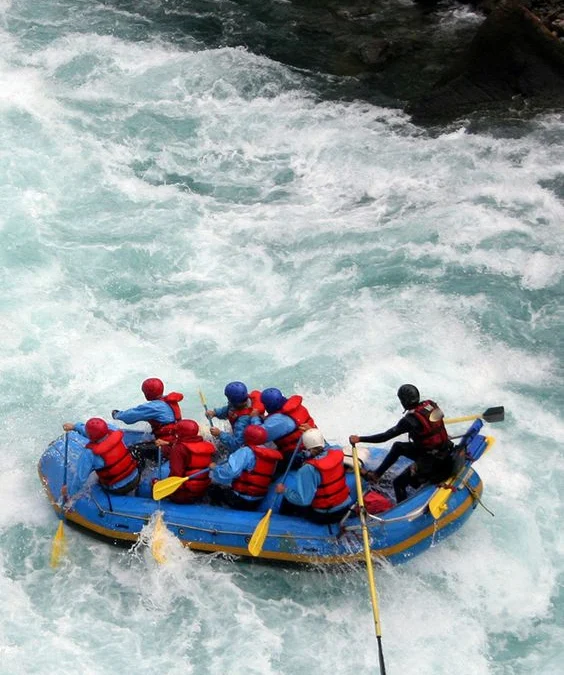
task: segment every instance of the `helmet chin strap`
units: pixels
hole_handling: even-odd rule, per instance
[[[305,451],[311,457],[315,457],[323,452],[324,448],[322,447],[317,447],[319,448],[313,448]]]

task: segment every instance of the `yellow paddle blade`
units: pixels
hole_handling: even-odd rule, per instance
[[[201,402],[205,410],[207,405],[205,397],[201,389],[198,390],[198,391]]]
[[[248,551],[255,557],[260,554],[269,530],[269,524],[272,513],[272,509],[269,509],[265,515],[260,521],[256,527],[250,540],[248,546]]]
[[[160,500],[175,492],[189,477],[178,477],[174,476],[155,482],[152,494],[154,500]]]
[[[448,508],[448,501],[454,492],[448,487],[440,487],[429,502],[429,509],[434,519],[437,521]],[[453,481],[451,478],[446,484],[447,486],[452,485]]]
[[[489,451],[494,444],[495,442],[495,437],[487,436],[485,437],[486,443],[486,447],[483,454],[484,454]]]
[[[167,533],[167,529],[163,521],[161,512],[159,513],[155,523],[151,544],[151,552],[157,563],[164,564],[167,559],[164,551]]]
[[[64,529],[63,520],[60,520],[53,542],[52,547],[50,564],[53,568],[57,567],[62,557],[66,554],[67,546]]]

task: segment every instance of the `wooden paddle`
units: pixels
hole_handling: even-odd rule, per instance
[[[504,406],[497,406],[489,408],[485,411],[483,413],[466,416],[455,418],[444,419],[444,424],[450,424],[471,421],[482,418],[485,422],[492,423],[504,421]],[[436,421],[432,419],[431,421]]]
[[[378,646],[380,674],[385,675],[386,673],[381,641],[381,636],[380,621],[378,603],[372,560],[368,530],[366,522],[366,516],[358,455],[356,445],[352,443],[352,449],[353,465],[355,476],[360,519],[362,528],[363,542],[368,582],[373,613],[374,623]]]

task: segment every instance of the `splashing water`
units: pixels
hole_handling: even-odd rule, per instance
[[[386,664],[390,673],[485,675],[560,674],[564,666],[563,540],[559,526],[563,515],[562,330],[563,323],[564,120],[556,114],[528,122],[509,120],[471,134],[463,125],[429,133],[415,126],[402,112],[357,101],[334,101],[323,94],[332,84],[241,49],[207,48],[200,32],[179,45],[169,41],[152,18],[107,4],[74,2],[40,5],[25,0],[0,3],[2,43],[0,70],[2,323],[1,364],[3,446],[0,483],[4,504],[0,518],[0,587],[6,610],[0,620],[0,673],[129,672],[227,673],[375,672],[377,655],[363,568],[334,571],[270,566],[199,555],[166,542],[167,565],[157,565],[146,547],[126,553],[67,528],[68,554],[54,572],[48,562],[57,523],[36,477],[35,462],[62,424],[137,404],[143,378],[156,375],[186,396],[184,415],[204,421],[198,388],[211,406],[222,404],[224,382],[235,379],[301,394],[326,437],[344,442],[350,433],[374,433],[395,423],[401,412],[394,393],[401,382],[414,382],[451,416],[478,413],[492,405],[505,405],[506,423],[490,430],[499,442],[478,466],[495,519],[479,509],[461,532],[404,567],[377,569]]]

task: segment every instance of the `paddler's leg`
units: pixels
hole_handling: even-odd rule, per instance
[[[386,456],[377,469],[369,473],[368,479],[377,480],[402,456],[406,457],[412,460],[416,460],[420,454],[412,442],[395,442]]]
[[[407,498],[407,492],[406,488],[409,486],[414,487],[419,487],[424,482],[417,474],[415,466],[412,464],[394,479],[393,484],[394,492],[396,497],[396,501],[398,504]]]

